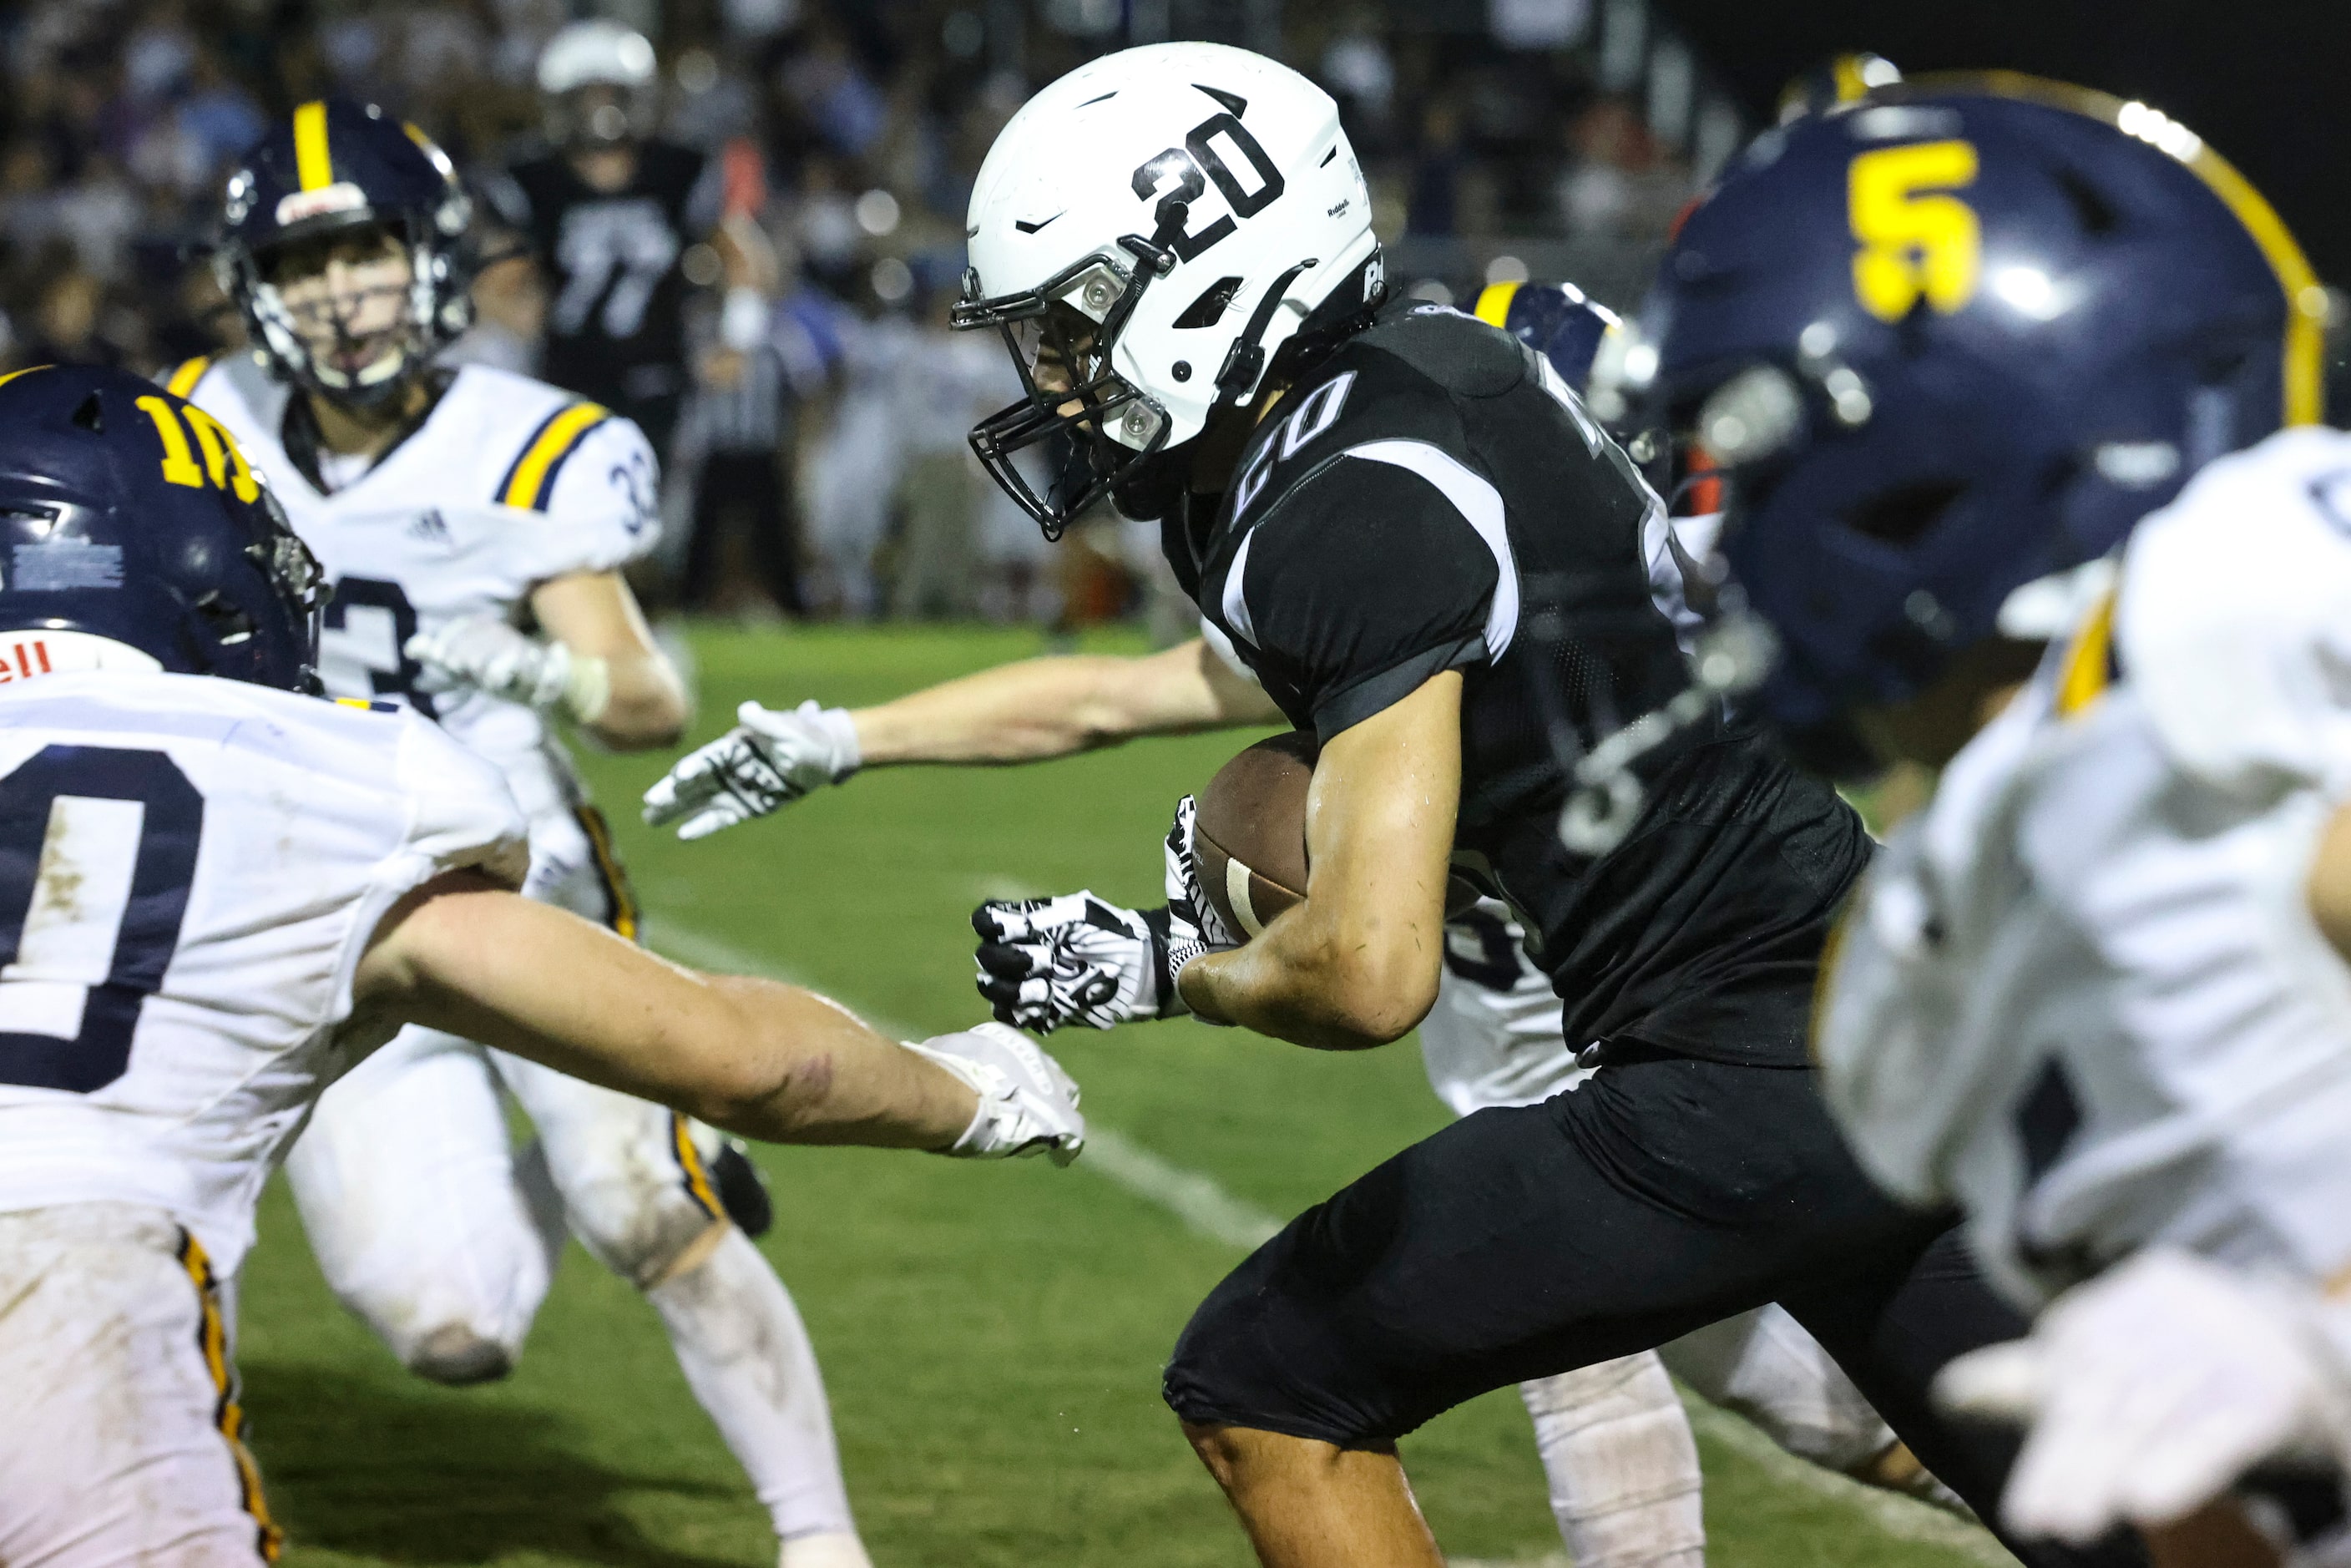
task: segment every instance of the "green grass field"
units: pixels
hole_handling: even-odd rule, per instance
[[[762,1149],[779,1218],[764,1245],[806,1314],[824,1363],[860,1524],[880,1568],[1032,1564],[1178,1568],[1249,1563],[1240,1535],[1157,1397],[1159,1364],[1192,1307],[1240,1253],[1086,1164],[979,1166],[879,1152]],[[685,1389],[652,1312],[573,1246],[516,1376],[496,1386],[453,1393],[413,1381],[325,1291],[281,1189],[273,1186],[243,1287],[241,1354],[253,1436],[296,1568],[344,1564],[569,1564],[683,1568],[773,1563],[765,1514]],[[1249,737],[1153,742],[1029,770],[881,772],[710,843],[684,846],[637,825],[633,802],[665,758],[589,757],[583,762],[611,814],[659,944],[692,960],[726,950],[820,986],[875,1018],[930,1033],[977,1020],[967,914],[983,896],[1086,885],[1127,903],[1157,902],[1160,839],[1172,804]],[[1179,1022],[1053,1040],[1099,1123],[1262,1212],[1292,1214],[1443,1121],[1410,1043],[1364,1056],[1323,1056],[1243,1033]],[[1938,1568],[1985,1561],[1985,1537],[1761,1457],[1751,1430],[1702,1411],[1712,1562],[1729,1568]],[[1040,650],[1033,633],[959,631],[700,634],[701,738],[721,729],[742,697],[864,702]],[[1453,1412],[1407,1441],[1405,1458],[1439,1537],[1457,1558],[1536,1563],[1559,1551],[1523,1410],[1507,1391]]]

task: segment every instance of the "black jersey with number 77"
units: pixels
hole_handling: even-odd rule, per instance
[[[1522,910],[1535,956],[1562,997],[1568,1042],[1620,1041],[1714,1061],[1802,1064],[1814,970],[1831,915],[1870,852],[1860,821],[1828,787],[1792,770],[1763,736],[1725,716],[1682,733],[1639,762],[1646,807],[1617,848],[1594,857],[1566,849],[1556,830],[1573,760],[1615,729],[1667,702],[1689,683],[1675,617],[1687,610],[1650,565],[1666,542],[1665,508],[1545,361],[1501,331],[1448,308],[1401,299],[1307,373],[1259,423],[1214,516],[1165,525],[1171,564],[1293,724],[1328,740],[1450,669],[1463,672],[1462,794],[1455,857]]]
[[[645,401],[676,397],[684,391],[684,307],[688,288],[682,264],[685,250],[717,226],[723,205],[723,175],[716,161],[694,149],[656,139],[637,145],[633,175],[626,186],[606,193],[587,184],[560,152],[530,159],[486,184],[499,216],[523,234],[547,275],[546,344],[539,373],[557,386],[627,411]]]

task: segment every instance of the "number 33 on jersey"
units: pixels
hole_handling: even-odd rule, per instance
[[[243,356],[187,362],[170,377],[170,389],[193,402],[193,433],[181,430],[162,400],[153,400],[167,479],[249,486],[248,456],[286,507],[290,522],[335,581],[321,648],[320,674],[333,696],[402,701],[441,719],[476,748],[500,755],[543,738],[535,716],[480,694],[429,694],[419,689],[420,668],[402,652],[409,637],[455,619],[483,615],[514,618],[537,586],[566,574],[615,570],[651,548],[655,538],[657,469],[653,453],[634,423],[541,382],[478,365],[462,368],[423,423],[361,476],[323,489],[315,467],[296,463],[286,440],[288,390]]]

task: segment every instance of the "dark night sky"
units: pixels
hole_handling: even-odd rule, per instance
[[[1765,122],[1782,82],[1815,60],[1844,48],[1866,48],[1883,54],[1907,71],[2002,67],[2067,79],[2151,103],[2199,133],[2270,197],[2329,282],[2351,282],[2351,0],[1659,0],[1728,88]]]

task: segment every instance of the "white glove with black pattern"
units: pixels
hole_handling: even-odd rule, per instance
[[[643,795],[643,821],[656,826],[678,821],[678,838],[691,841],[770,813],[823,786],[843,781],[857,770],[862,759],[854,725],[845,708],[824,708],[812,699],[791,710],[771,710],[750,701],[737,708],[738,727],[683,758]]]
[[[1164,890],[1176,919],[1190,925],[1206,951],[1220,951],[1240,946],[1242,938],[1229,930],[1211,902],[1205,895],[1196,876],[1195,852],[1196,802],[1188,793],[1179,800],[1172,825],[1164,843]]]
[[[980,941],[977,957],[978,988],[1000,1020],[1043,1035],[1071,1022],[1105,1030],[1124,1022],[1178,1015],[1187,1010],[1173,981],[1181,966],[1202,950],[1196,929],[1175,920],[1169,908],[1140,912],[1118,906],[1083,891],[1053,898],[985,903],[975,911],[972,923]]]
[[[978,988],[1000,1020],[1043,1034],[1072,1022],[1104,1030],[1121,1023],[1190,1013],[1176,982],[1185,966],[1204,953],[1237,945],[1201,895],[1192,871],[1194,801],[1185,797],[1163,847],[1168,905],[1144,912],[1113,904],[1088,891],[1040,900],[988,902],[974,912],[973,924],[981,942],[977,957]]]

